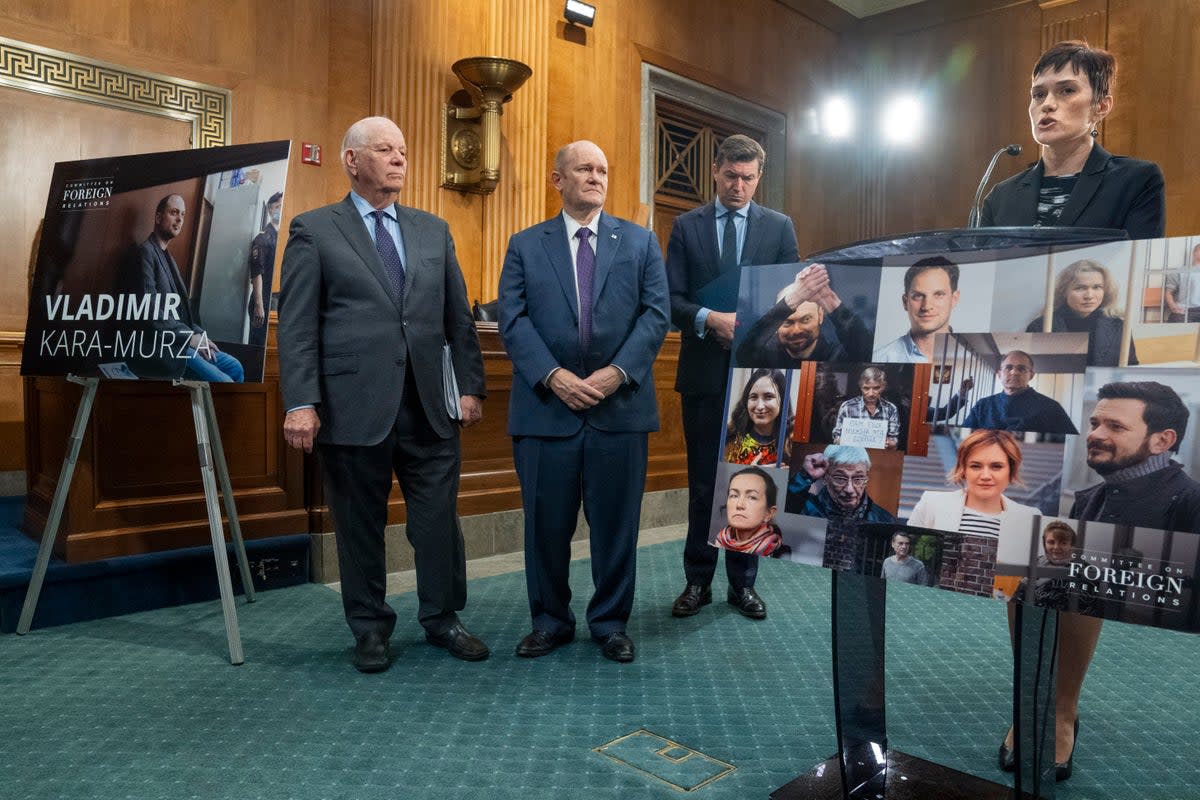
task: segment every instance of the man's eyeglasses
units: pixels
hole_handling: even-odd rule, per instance
[[[856,488],[862,488],[866,486],[870,476],[860,475],[856,475],[852,476],[839,473],[831,473],[827,479],[830,484],[839,489],[845,489],[850,483]]]

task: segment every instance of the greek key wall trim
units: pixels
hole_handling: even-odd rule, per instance
[[[43,94],[167,117],[192,123],[192,147],[229,145],[231,96],[230,90],[173,77],[134,70],[108,63],[0,37],[0,85]]]

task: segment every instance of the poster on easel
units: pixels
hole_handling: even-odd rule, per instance
[[[743,268],[726,416],[744,451],[758,439],[773,444],[769,457],[752,461],[725,457],[719,462],[709,541],[716,547],[924,586],[1162,628],[1200,632],[1200,414],[1200,251],[1200,237],[1018,246],[985,251],[883,256],[874,264],[805,263]],[[762,403],[770,375],[776,378],[786,402]]]
[[[21,375],[74,376],[134,380],[190,380],[208,382],[262,382],[279,230],[290,147],[289,141],[270,142],[56,163],[32,276]]]

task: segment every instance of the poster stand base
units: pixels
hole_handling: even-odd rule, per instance
[[[190,396],[202,480],[231,664],[240,666],[244,661],[217,492],[219,480],[234,550],[247,602],[255,602],[254,588],[216,418],[210,385],[206,382],[175,380],[174,385],[186,388]],[[52,502],[16,631],[21,636],[30,629],[64,511],[74,471],[99,385],[99,378],[80,378],[69,374],[67,380],[84,387]]]

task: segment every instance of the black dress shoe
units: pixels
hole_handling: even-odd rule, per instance
[[[1072,749],[1066,762],[1056,762],[1055,767],[1055,778],[1056,782],[1065,781],[1071,777],[1073,770],[1073,758],[1077,743],[1079,731],[1079,722],[1077,717],[1074,723],[1074,731]]]
[[[729,587],[727,598],[728,603],[736,607],[742,615],[752,619],[764,619],[767,615],[766,604],[758,595],[753,588],[745,587],[739,590]]]
[[[525,658],[535,658],[549,654],[559,647],[573,641],[574,634],[555,635],[541,629],[534,629],[520,641],[515,652],[517,656]]]
[[[687,617],[697,614],[702,606],[710,604],[712,600],[711,586],[706,585],[688,584],[682,593],[674,602],[672,608],[672,617]]]
[[[427,631],[426,636],[427,641],[435,646],[448,650],[451,655],[465,661],[478,661],[486,659],[490,653],[489,649],[483,641],[466,630],[462,623],[456,623],[444,632],[436,634]]]
[[[391,660],[388,639],[380,632],[369,632],[356,640],[352,660],[356,669],[364,673],[374,673],[384,671],[390,666]]]
[[[628,663],[633,661],[635,656],[633,642],[627,634],[619,631],[604,636],[597,639],[604,657],[619,663]]]
[[[998,758],[998,765],[1001,770],[1007,772],[1015,772],[1015,759],[1014,752],[1007,745],[1002,742],[999,749]]]

